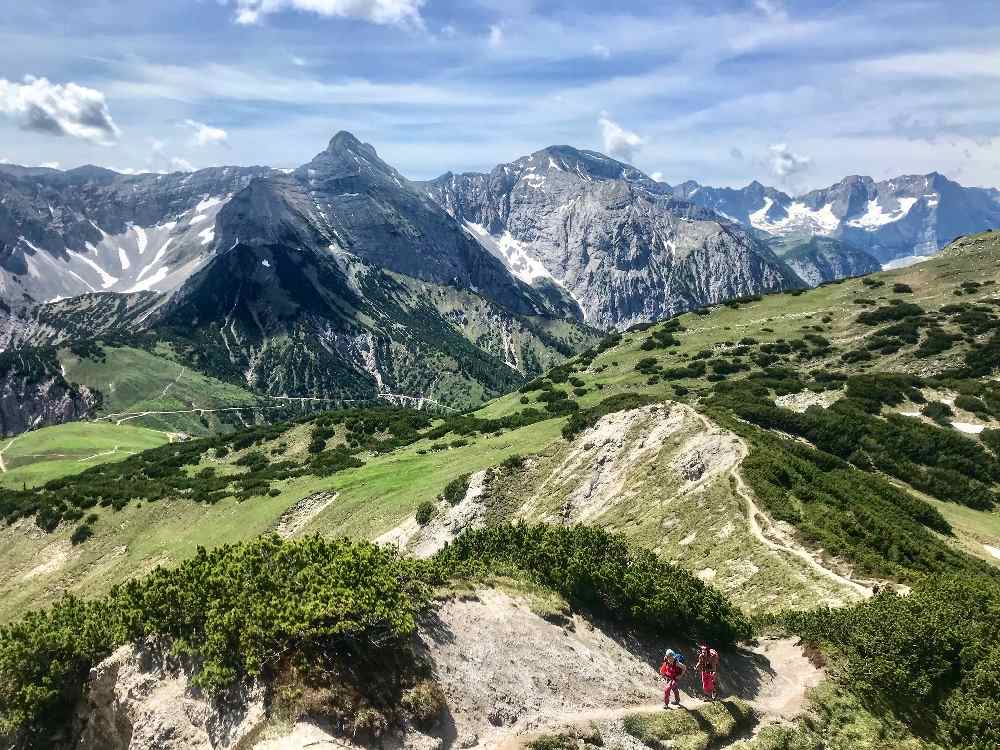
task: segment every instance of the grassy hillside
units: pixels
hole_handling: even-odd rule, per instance
[[[739,467],[774,522],[769,533],[783,533],[796,543],[826,550],[826,564],[844,573],[905,581],[922,571],[966,564],[956,551],[968,552],[985,566],[999,561],[990,550],[1000,549],[1000,517],[993,508],[964,506],[874,467],[881,479],[872,485],[862,467],[841,468],[843,483],[821,502],[798,499],[794,513],[770,498],[770,484],[746,473],[765,459],[796,465],[804,483],[816,468],[814,455],[789,456],[787,442],[773,431],[752,426],[724,403],[725,389],[743,382],[765,387],[766,398],[798,408],[845,399],[844,380],[818,382],[812,375],[831,372],[840,377],[887,372],[919,375],[925,400],[952,399],[979,380],[935,377],[962,365],[970,351],[988,341],[994,315],[982,302],[993,298],[1000,252],[995,236],[968,238],[922,266],[797,292],[724,305],[607,339],[600,347],[469,416],[429,421],[397,444],[378,446],[367,437],[349,444],[346,426],[337,426],[321,448],[328,453],[341,446],[361,465],[342,464],[334,474],[308,470],[314,421],[288,425],[250,445],[219,455],[211,443],[197,444],[178,475],[193,483],[208,470],[217,479],[211,503],[198,502],[183,483],[157,493],[95,503],[91,537],[83,545],[70,543],[78,524],[63,522],[50,533],[25,532],[25,521],[3,531],[3,620],[17,615],[24,602],[50,598],[65,590],[91,594],[158,563],[179,563],[199,547],[237,541],[278,526],[282,517],[320,494],[303,526],[295,531],[374,538],[405,522],[422,503],[434,503],[450,479],[499,465],[513,456],[529,456],[519,471],[493,471],[486,491],[499,516],[559,520],[567,501],[600,470],[601,452],[587,449],[587,428],[602,412],[648,402],[680,401],[710,415],[720,441],[744,441],[752,459]],[[692,493],[679,461],[693,451],[707,427],[691,412],[672,427],[657,450],[623,465],[629,490],[588,519],[627,534],[710,581],[752,610],[851,601],[856,595],[802,561],[755,539],[733,474],[710,472]],[[864,349],[893,322],[871,325],[858,321],[864,313],[897,307],[896,299],[922,309],[915,341]],[[878,488],[867,507],[903,514],[884,532],[889,546],[851,530],[858,514],[847,505],[854,485]],[[152,384],[121,378],[122,405],[127,393],[185,393],[179,366]],[[935,439],[947,433],[994,461],[977,436],[919,415],[907,418]],[[247,494],[257,475],[243,462],[251,452],[298,468],[276,472]],[[996,414],[963,410],[957,400],[952,418],[962,426],[996,427]],[[922,348],[939,330],[951,337],[948,348],[923,357]],[[915,413],[926,407],[908,400],[879,406],[881,412]],[[153,356],[144,351],[108,349],[109,362]],[[985,333],[962,334],[966,308]],[[889,487],[896,487],[917,503],[901,510]],[[632,424],[629,442],[642,439],[652,425]],[[962,309],[930,320],[943,307],[956,305]],[[54,464],[49,477],[78,467]],[[871,359],[854,359],[855,351],[873,351]],[[79,373],[96,366],[88,360],[77,363]],[[60,489],[63,507],[71,508],[70,495]],[[794,378],[773,368],[794,369]],[[669,507],[659,499],[675,497]]]
[[[0,449],[3,471],[0,475],[0,487],[17,489],[25,485],[33,487],[63,476],[79,473],[86,469],[106,462],[122,460],[128,456],[169,442],[170,437],[167,433],[127,424],[76,422],[32,431],[6,441]]]
[[[178,361],[169,346],[162,344],[150,351],[127,346],[107,346],[89,347],[78,354],[69,348],[59,350],[58,356],[67,380],[99,390],[104,397],[97,416],[116,423],[133,423],[160,430],[198,435],[242,425],[236,411],[221,412],[216,410],[224,408],[262,406],[262,400],[245,389],[215,379],[192,370]],[[252,424],[252,410],[246,414]]]

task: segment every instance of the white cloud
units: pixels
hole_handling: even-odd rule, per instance
[[[293,56],[289,59],[293,65],[297,67],[305,67],[309,64],[304,58],[297,56]]]
[[[184,124],[195,131],[193,138],[195,144],[199,146],[205,146],[215,144],[225,144],[228,140],[228,134],[225,130],[189,119]]]
[[[603,44],[599,43],[595,43],[592,47],[591,50],[594,55],[598,57],[606,60],[611,57],[611,52],[609,48]]]
[[[39,165],[40,167],[54,169],[59,169],[62,164],[58,161],[47,161],[49,162],[44,162]]]
[[[116,97],[153,101],[172,99],[184,102],[207,102],[207,106],[223,101],[247,100],[298,105],[305,101],[315,105],[348,105],[383,104],[388,101],[401,105],[452,106],[457,102],[470,106],[495,106],[505,102],[513,106],[524,98],[471,87],[373,81],[361,78],[349,78],[332,82],[277,75],[262,71],[229,65],[211,64],[199,67],[141,63],[130,67],[131,80],[118,80],[109,85],[109,89]]]
[[[861,62],[856,66],[860,72],[894,77],[955,79],[967,81],[976,78],[1000,78],[1000,50],[992,49],[951,49],[937,51],[894,55]]]
[[[73,83],[54,84],[45,79],[27,75],[21,84],[0,78],[0,113],[12,118],[22,129],[60,136],[68,136],[99,143],[111,143],[121,134],[113,120],[102,92]]]
[[[502,27],[499,25],[495,24],[490,26],[488,38],[489,47],[498,48],[504,44],[504,35]]]
[[[782,0],[754,0],[753,4],[756,9],[765,15],[768,19],[776,21],[787,21],[789,16]]]
[[[173,171],[178,171],[191,172],[196,171],[196,167],[192,163],[185,159],[180,157],[173,157],[170,161],[170,166]]]
[[[661,171],[654,171],[650,176],[654,181],[659,182],[665,182],[664,175]]]
[[[288,9],[314,13],[321,16],[358,19],[381,25],[394,24],[422,27],[423,22],[419,12],[425,0],[235,0],[236,12],[235,20],[238,24],[251,25],[258,23],[262,17]]]
[[[451,24],[447,24],[442,27],[440,32],[442,36],[449,38],[454,38],[457,34],[457,28]]]
[[[809,169],[812,164],[812,158],[794,153],[785,143],[781,143],[769,146],[770,155],[768,159],[768,165],[773,175],[783,179],[800,173]]]
[[[643,144],[643,138],[636,133],[625,129],[617,123],[611,120],[606,112],[602,112],[601,116],[598,121],[602,134],[604,151],[608,154],[621,159],[627,162],[631,160],[634,154]]]

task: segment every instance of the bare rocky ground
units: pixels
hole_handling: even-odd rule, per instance
[[[327,491],[321,491],[303,498],[290,507],[278,518],[274,529],[277,534],[283,538],[290,538],[302,530],[318,515],[336,499],[338,493]]]
[[[656,670],[663,650],[679,643],[653,642],[608,630],[575,614],[557,624],[534,612],[529,598],[494,588],[442,602],[421,625],[418,644],[432,661],[436,678],[446,695],[448,709],[429,735],[411,729],[386,737],[382,748],[421,750],[516,747],[538,735],[589,721],[603,728],[609,740],[620,735],[614,724],[629,714],[662,710],[662,691]],[[154,649],[125,646],[92,670],[88,697],[80,710],[83,733],[78,749],[149,750],[289,750],[356,745],[319,723],[303,720],[287,726],[268,721],[261,688],[251,688],[224,708],[212,705],[190,688],[186,668]],[[823,673],[812,665],[792,640],[770,640],[723,655],[722,693],[750,701],[761,723],[790,720],[802,712],[808,689],[818,683]],[[684,683],[682,701],[688,709],[701,705],[693,673]]]
[[[407,553],[419,558],[428,558],[437,552],[467,528],[476,528],[485,522],[487,510],[482,501],[488,471],[480,471],[471,475],[465,496],[457,505],[451,506],[445,501],[439,501],[436,512],[427,525],[421,527],[412,516],[397,527],[377,538],[375,543],[395,546]]]

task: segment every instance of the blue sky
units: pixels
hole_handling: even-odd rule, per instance
[[[483,170],[551,144],[564,143],[611,153],[673,184],[688,179],[716,185],[743,185],[755,178],[793,192],[827,185],[850,173],[880,177],[937,170],[968,185],[1000,186],[1000,4],[993,1],[703,0],[647,2],[524,0],[36,0],[6,7],[0,34],[0,159],[25,164],[57,163],[64,168],[90,162],[121,170],[158,171],[228,164],[295,166],[308,160],[340,129],[351,130],[409,177],[428,178],[445,171]]]

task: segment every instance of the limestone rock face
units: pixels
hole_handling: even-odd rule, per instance
[[[228,750],[245,746],[262,727],[265,717],[262,687],[254,687],[234,698],[230,704],[221,706],[210,701],[189,683],[190,673],[178,660],[169,657],[155,647],[125,645],[91,670],[85,696],[78,710],[77,750]]]
[[[710,210],[673,197],[670,186],[657,182],[630,166],[593,152],[558,145],[497,167],[488,174],[448,174],[422,185],[429,195],[463,224],[520,279],[539,288],[563,288],[578,304],[587,323],[603,329],[623,329],[632,325],[664,318],[707,303],[802,284],[798,277],[746,228]]]

